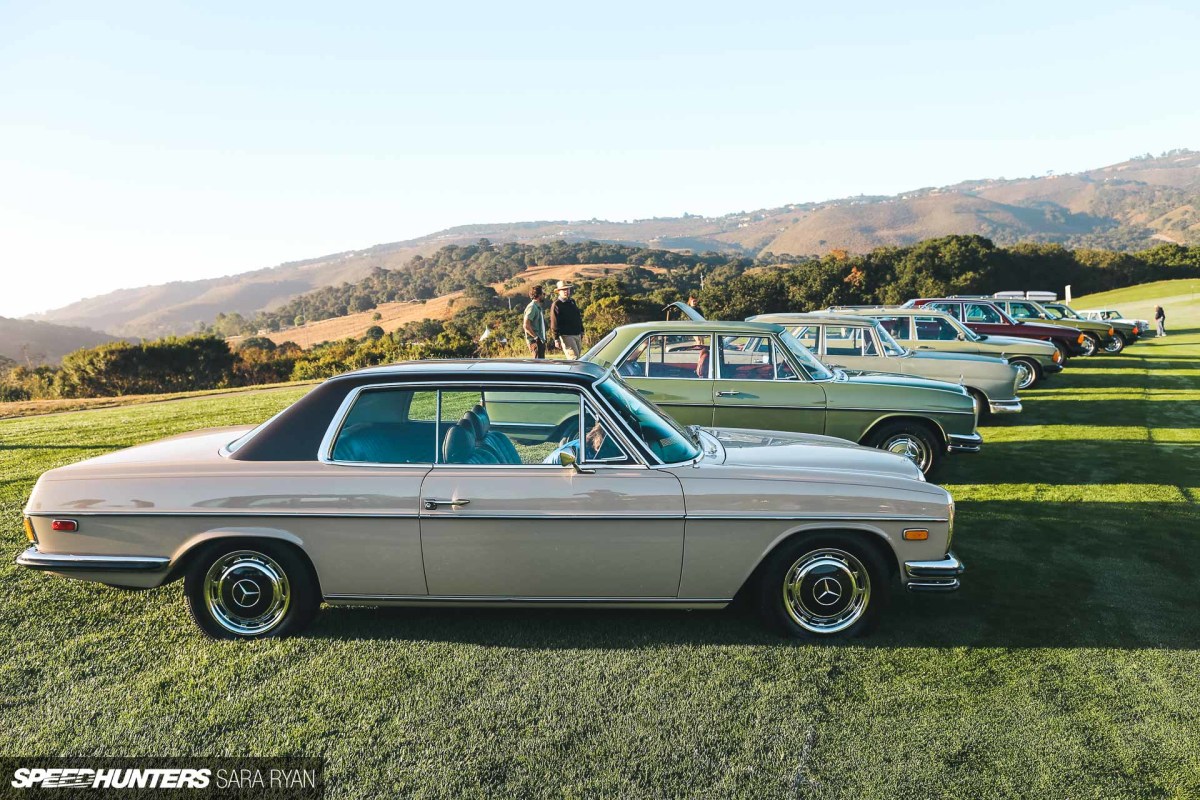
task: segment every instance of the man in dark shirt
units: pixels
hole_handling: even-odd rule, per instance
[[[582,352],[583,323],[581,311],[571,296],[574,287],[570,282],[559,280],[556,285],[557,295],[550,308],[549,325],[552,337],[556,338],[567,359],[578,360]]]

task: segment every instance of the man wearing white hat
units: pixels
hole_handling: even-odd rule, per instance
[[[582,352],[583,325],[581,311],[572,298],[573,284],[567,281],[559,280],[556,285],[556,298],[550,307],[550,324],[551,336],[556,338],[567,359],[578,360]]]

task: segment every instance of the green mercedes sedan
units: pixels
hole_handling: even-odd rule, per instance
[[[782,326],[773,323],[684,320],[631,324],[617,328],[583,355],[583,360],[613,368],[640,393],[683,424],[823,434],[886,450],[911,459],[925,474],[933,470],[947,453],[980,451],[983,439],[976,429],[978,413],[975,399],[961,385],[901,375],[854,374],[826,366]]]
[[[775,313],[751,317],[748,321],[772,322],[783,325],[826,365],[845,369],[852,374],[857,371],[908,375],[961,384],[979,400],[980,415],[1021,413],[1022,405],[1017,393],[1021,372],[1005,359],[992,356],[947,352],[918,351],[901,346],[877,320],[869,316],[824,312],[807,313]]]
[[[828,308],[830,312],[867,316],[877,320],[892,338],[907,350],[922,352],[927,351],[968,354],[1003,358],[1019,372],[1018,391],[1033,388],[1048,375],[1063,372],[1062,353],[1053,343],[1039,340],[977,333],[950,314],[925,307],[909,308],[882,306],[845,306]]]

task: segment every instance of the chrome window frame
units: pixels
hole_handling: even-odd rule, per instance
[[[634,340],[613,362],[610,368],[617,371],[618,375],[625,378],[635,378],[641,380],[715,380],[715,374],[714,360],[712,356],[713,340],[713,333],[709,331],[700,331],[694,332],[684,330],[667,333],[660,331],[651,331]],[[707,377],[679,377],[653,376],[646,374],[626,375],[618,371],[625,366],[627,358],[636,350],[640,344],[655,336],[663,337],[676,335],[683,336],[706,336],[709,340],[710,356]],[[650,360],[646,362],[648,372]]]
[[[630,437],[630,432],[612,413],[602,399],[589,393],[586,387],[574,383],[521,381],[491,381],[475,379],[456,379],[448,381],[397,381],[368,384],[351,389],[336,410],[323,436],[318,449],[317,460],[321,463],[338,466],[397,469],[413,467],[474,469],[504,467],[512,469],[545,469],[562,470],[567,468],[554,464],[448,464],[440,460],[441,424],[441,390],[456,387],[514,387],[536,390],[540,389],[567,390],[579,394],[581,413],[584,400],[591,400],[598,417],[603,420],[614,434],[626,455],[633,463],[616,465],[598,461],[589,462],[595,468],[616,469],[646,468],[665,464],[647,449],[639,449]],[[404,462],[398,463],[337,460],[332,457],[333,447],[349,413],[360,394],[372,390],[432,390],[436,393],[435,462]]]
[[[713,381],[752,381],[756,383],[775,382],[788,383],[801,382],[814,383],[819,382],[810,375],[806,369],[792,358],[789,348],[783,346],[774,333],[754,332],[743,332],[745,333],[714,334],[714,347],[721,338],[754,338],[767,339],[770,344],[770,351],[772,355],[772,377],[763,379],[739,377],[726,377],[720,372],[719,365],[724,360],[720,358],[710,358]],[[778,360],[775,355],[783,357],[796,375],[796,378],[778,378]]]

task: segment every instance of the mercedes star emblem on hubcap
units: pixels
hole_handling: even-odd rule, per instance
[[[235,602],[240,606],[245,607],[249,607],[255,604],[259,598],[261,591],[256,583],[247,579],[243,579],[236,582],[232,589],[232,595]]]
[[[836,580],[829,577],[824,577],[817,581],[813,588],[813,594],[816,602],[823,606],[830,606],[837,602],[841,596],[841,584]]]

